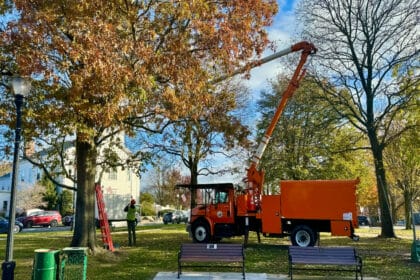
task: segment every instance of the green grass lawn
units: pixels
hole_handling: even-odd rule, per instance
[[[156,274],[161,271],[177,271],[177,252],[181,243],[191,242],[185,230],[185,225],[161,225],[157,226],[139,226],[137,233],[137,247],[127,247],[127,233],[122,229],[112,232],[113,241],[118,247],[113,254],[105,250],[98,252],[95,256],[89,255],[87,273],[88,279],[114,280],[133,279],[153,279]],[[377,238],[380,229],[372,228],[363,228],[355,231],[361,236],[360,242],[355,242],[348,238],[342,237],[332,237],[327,234],[321,234],[321,246],[355,246],[363,259],[364,276],[370,276],[382,279],[420,279],[420,263],[411,263],[412,230],[396,230],[397,239],[385,239]],[[287,248],[290,241],[286,238],[261,238],[262,242],[258,245],[255,234],[251,234],[249,245],[246,249],[246,272],[278,274],[286,275],[288,271]],[[73,232],[52,232],[50,233],[20,233],[15,235],[14,258],[16,262],[15,279],[22,280],[31,279],[34,254],[34,250],[42,248],[55,249],[61,249],[69,246]],[[0,247],[4,248],[0,253],[0,258],[5,259],[6,235],[0,235]],[[241,243],[243,238],[222,239],[223,242]],[[353,276],[350,271],[344,274],[328,273],[334,277]],[[314,272],[300,271],[296,274],[311,275]],[[318,272],[320,276],[327,272]],[[100,240],[100,232],[98,232],[98,240]],[[206,270],[202,268],[198,270]]]

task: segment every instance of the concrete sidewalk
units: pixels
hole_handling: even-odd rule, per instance
[[[233,273],[211,272],[183,272],[179,279],[182,280],[238,280],[242,280],[242,273]],[[262,273],[246,273],[246,280],[283,280],[288,279],[287,275],[277,275]],[[160,272],[155,276],[154,280],[168,280],[177,279],[177,272]]]
[[[242,273],[208,272],[183,272],[179,279],[182,280],[242,280]],[[246,280],[289,280],[288,275],[282,274],[251,273],[246,273]],[[355,279],[354,274],[353,276],[343,277],[314,276],[308,275],[293,275],[293,279],[305,279],[316,280],[325,279],[334,280]],[[155,276],[154,280],[178,280],[177,276],[177,272],[160,272]],[[368,280],[379,280],[379,278],[373,277],[363,277],[363,279]],[[360,280],[360,274],[359,277]]]

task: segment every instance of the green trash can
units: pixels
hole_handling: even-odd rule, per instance
[[[35,249],[35,255],[33,268],[32,279],[35,280],[53,280],[58,279],[57,276],[59,260],[59,255],[60,251],[52,249]]]
[[[411,253],[411,260],[414,262],[419,263],[420,261],[420,240],[414,240],[412,244]]]
[[[87,274],[86,276],[87,270],[87,255],[88,247],[67,247],[62,250],[60,280],[86,280]]]

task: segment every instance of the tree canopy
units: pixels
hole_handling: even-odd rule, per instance
[[[365,135],[369,142],[368,148],[372,153],[375,168],[379,203],[381,210],[381,237],[394,237],[393,225],[388,201],[389,191],[383,159],[383,152],[386,146],[410,127],[403,126],[397,131],[390,130],[397,114],[401,112],[410,112],[411,101],[415,96],[415,91],[406,91],[405,89],[418,85],[419,81],[418,77],[408,75],[413,68],[418,67],[419,42],[418,21],[419,2],[414,0],[398,0],[374,1],[313,0],[300,2],[299,18],[303,25],[303,36],[316,45],[319,49],[317,57],[313,62],[319,85],[323,87],[327,100],[343,118]],[[405,78],[404,87],[401,87],[401,82]]]
[[[354,151],[355,146],[360,144],[360,135],[351,127],[344,125],[340,116],[322,97],[322,89],[311,76],[307,76],[300,84],[299,88],[288,102],[283,114],[261,161],[261,166],[265,171],[265,181],[272,192],[278,191],[280,180],[331,179],[354,179],[358,177],[363,178],[361,186],[372,187],[369,170],[365,168],[366,164],[364,151]],[[263,135],[268,124],[271,120],[282,94],[290,79],[282,75],[278,80],[272,83],[272,90],[262,93],[262,97],[259,102],[259,111],[263,114],[258,124],[259,130],[259,135]]]
[[[105,140],[112,140],[118,145],[116,134],[122,130],[131,135],[133,125],[146,127],[150,123],[155,124],[164,118],[176,119],[184,113],[190,113],[193,108],[205,104],[210,78],[230,72],[243,62],[256,55],[260,55],[269,43],[265,29],[269,25],[277,9],[276,1],[253,0],[249,1],[161,1],[153,0],[141,1],[121,0],[101,1],[97,0],[77,2],[45,0],[28,1],[15,0],[13,10],[18,16],[10,21],[1,36],[0,48],[7,63],[16,64],[12,74],[27,75],[35,79],[33,91],[25,111],[24,134],[26,141],[35,140],[38,145],[59,147],[67,137],[75,139],[77,176],[77,210],[84,214],[76,217],[72,246],[86,246],[95,249],[94,202],[94,186],[99,150]],[[2,123],[11,119],[4,116],[11,111],[12,102],[2,102],[0,111]],[[117,161],[119,156],[112,154],[112,165],[128,163]],[[3,94],[11,91],[6,85]],[[7,73],[2,73],[2,80]]]
[[[145,131],[139,134],[135,142],[137,149],[150,151],[153,155],[154,161],[158,161],[163,158],[173,158],[174,161],[182,162],[190,172],[191,184],[197,184],[199,175],[205,176],[233,172],[235,168],[230,167],[226,165],[221,167],[214,164],[217,160],[236,157],[241,147],[248,147],[248,139],[249,131],[242,122],[239,111],[243,110],[242,102],[246,95],[246,89],[224,85],[210,93],[205,93],[207,96],[204,106],[194,106],[190,113],[184,111],[183,115],[173,121],[168,121],[161,133],[156,133],[149,131]]]

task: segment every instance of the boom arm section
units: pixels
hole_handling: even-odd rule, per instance
[[[276,59],[286,55],[297,50],[293,50],[299,48],[298,44],[304,44],[307,42],[301,42],[281,51],[275,53],[259,60],[253,61],[246,64],[245,66],[238,69],[227,75],[221,76],[211,82],[214,84],[216,84],[234,76],[241,74],[249,70],[262,65]]]
[[[306,62],[309,55],[316,53],[316,47],[312,44],[304,41],[294,45],[287,49],[271,56],[275,58],[286,55],[292,52],[302,51],[301,57],[292,77],[292,78],[282,96],[281,100],[271,121],[256,151],[251,160],[251,164],[247,171],[247,176],[245,180],[247,184],[247,206],[249,211],[255,211],[259,209],[260,205],[260,199],[262,191],[262,187],[264,182],[264,171],[257,169],[261,158],[268,144],[274,129],[288,101],[299,86],[299,83],[304,76],[306,71],[303,67]],[[273,58],[267,61],[272,60]]]

